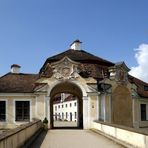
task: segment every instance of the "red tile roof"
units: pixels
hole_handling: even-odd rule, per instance
[[[141,80],[130,75],[129,76],[129,81],[130,83],[134,83],[137,87],[137,93],[142,97],[146,97],[147,99],[148,95],[148,91],[145,91],[144,88],[146,85],[148,88],[148,83],[145,82]]]

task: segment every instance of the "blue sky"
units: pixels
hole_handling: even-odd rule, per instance
[[[10,65],[14,64],[18,64],[22,66],[21,71],[27,73],[37,73],[47,58],[53,55],[68,49],[71,42],[79,38],[83,43],[81,48],[98,56],[114,62],[125,61],[129,68],[139,65],[138,64],[135,57],[136,51],[134,49],[139,47],[142,44],[147,44],[148,42],[148,1],[146,0],[73,0],[4,0],[0,0],[0,76],[10,71]]]

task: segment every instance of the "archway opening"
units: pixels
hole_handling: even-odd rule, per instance
[[[56,85],[52,90],[50,94],[50,124],[51,128],[83,128],[83,107],[82,92],[80,88],[75,84],[68,82],[63,82],[61,83]]]

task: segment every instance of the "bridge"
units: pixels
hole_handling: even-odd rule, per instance
[[[94,132],[90,130],[49,130],[46,135],[43,134],[38,137],[30,146],[30,148],[67,148],[99,148],[97,147],[104,148],[122,148],[122,146],[107,138]]]
[[[115,125],[98,121],[93,121],[90,126],[91,127],[89,130],[81,129],[49,129],[43,130],[43,124],[41,120],[36,120],[29,123],[20,126],[14,129],[6,131],[1,131],[0,136],[0,148],[8,148],[10,147],[15,148],[19,147],[24,148],[74,148],[99,148],[97,147],[114,148],[130,147],[147,148],[148,146],[148,128],[137,129]]]

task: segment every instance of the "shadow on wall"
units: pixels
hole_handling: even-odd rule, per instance
[[[43,130],[36,138],[30,145],[28,148],[40,148],[42,143],[43,143],[44,140],[48,131],[49,130]]]

